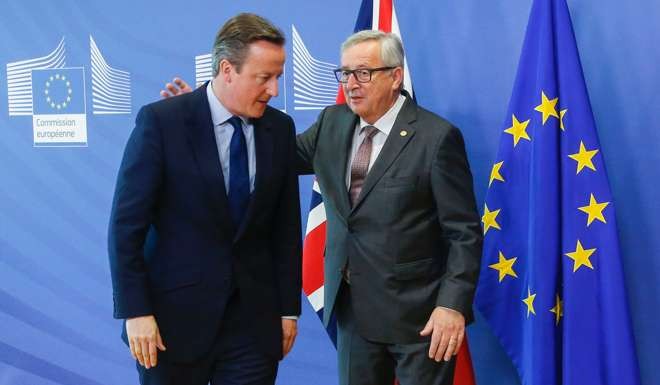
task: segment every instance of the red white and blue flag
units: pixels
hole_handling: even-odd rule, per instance
[[[309,211],[303,248],[303,290],[314,310],[322,321],[323,318],[324,302],[324,254],[326,238],[326,215],[320,189],[316,179],[313,184]],[[333,343],[336,347],[336,323],[333,317],[327,329],[327,331]]]
[[[324,279],[323,264],[326,236],[326,215],[319,185],[315,179],[313,186],[303,251],[303,290],[316,313],[322,320],[324,307]],[[403,41],[399,27],[393,0],[363,0],[359,12],[356,22],[354,32],[371,29],[394,33]],[[454,381],[454,385],[475,385],[475,381],[466,337],[457,358]],[[404,89],[413,97],[412,81],[409,73],[407,61],[404,57]],[[333,315],[327,331],[332,341],[336,346],[336,323]],[[337,104],[345,103],[343,91],[340,85],[336,100]]]

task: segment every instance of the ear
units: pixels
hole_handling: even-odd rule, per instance
[[[234,67],[228,60],[224,59],[223,58],[218,65],[219,69],[218,74],[219,77],[220,75],[225,82],[226,83],[230,83],[232,80],[232,75],[234,71]]]
[[[399,90],[403,82],[403,78],[404,74],[403,69],[402,67],[397,67],[392,70],[392,75],[394,80],[392,85],[392,89],[395,90]]]

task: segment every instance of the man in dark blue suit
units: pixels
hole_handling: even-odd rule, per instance
[[[300,311],[301,267],[301,237],[297,178],[295,170],[295,127],[290,117],[268,106],[269,99],[278,94],[278,77],[282,74],[285,55],[283,33],[264,19],[254,14],[240,14],[227,22],[217,34],[213,49],[213,80],[192,93],[146,105],[140,111],[128,142],[118,176],[109,229],[109,254],[113,283],[114,317],[126,320],[122,335],[136,361],[141,384],[274,384],[278,362],[291,348],[296,335],[296,318]]]

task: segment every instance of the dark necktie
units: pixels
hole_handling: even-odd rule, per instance
[[[355,205],[362,189],[368,170],[372,149],[372,141],[373,137],[379,130],[373,126],[366,126],[361,129],[365,133],[365,137],[360,145],[351,165],[351,175],[349,192],[351,204],[351,207]]]
[[[229,186],[228,198],[230,213],[234,225],[238,227],[247,209],[250,193],[249,169],[248,162],[247,146],[245,136],[243,132],[241,119],[235,115],[226,121],[233,126],[234,130],[230,143]]]

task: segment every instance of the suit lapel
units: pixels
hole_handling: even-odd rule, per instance
[[[220,224],[228,231],[234,232],[229,217],[227,195],[224,183],[224,178],[218,152],[211,114],[206,94],[206,86],[197,89],[193,94],[190,100],[190,106],[186,109],[189,113],[185,120],[187,134],[194,157],[203,179],[208,187],[208,197],[212,207],[216,212]]]
[[[416,119],[416,104],[407,96],[405,103],[402,107],[388,136],[385,143],[371,169],[367,174],[366,179],[356,203],[351,210],[351,213],[355,211],[396,159],[415,134],[415,130],[411,125]]]
[[[267,189],[266,182],[272,171],[273,155],[273,142],[270,124],[268,120],[262,118],[253,121],[253,132],[255,144],[256,169],[255,174],[255,185],[249,201],[247,210],[239,226],[234,238],[234,243],[243,235],[250,222],[258,211],[258,206],[259,202],[263,201],[262,196]]]

